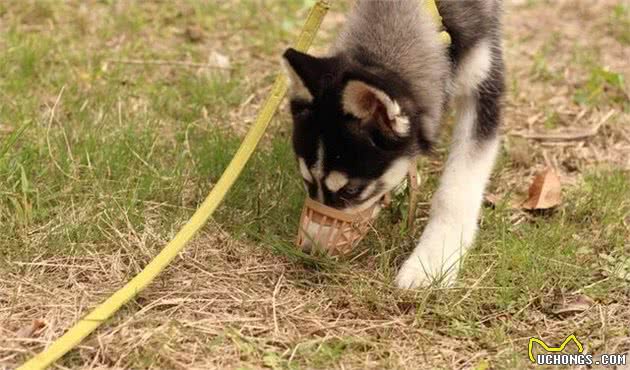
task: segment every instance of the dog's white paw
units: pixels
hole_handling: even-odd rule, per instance
[[[396,285],[402,289],[411,289],[421,287],[426,287],[434,284],[442,286],[447,286],[452,285],[456,278],[459,266],[457,259],[453,261],[445,261],[426,254],[419,254],[413,253],[404,263],[398,273],[396,280]]]
[[[396,284],[399,288],[408,289],[433,285],[448,286],[453,284],[457,276],[462,257],[472,242],[472,235],[474,235],[474,228],[454,227],[442,224],[428,226],[416,248],[402,266],[396,278]]]
[[[405,261],[398,273],[396,279],[396,284],[398,288],[405,289],[410,289],[418,287],[430,285],[430,280],[428,274],[426,274],[422,268],[421,263],[416,261],[413,255]]]

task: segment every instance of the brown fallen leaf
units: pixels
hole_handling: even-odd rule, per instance
[[[196,25],[192,25],[187,27],[185,31],[185,35],[188,40],[192,42],[199,42],[203,39],[204,35],[203,30],[200,26]]]
[[[529,198],[522,203],[522,208],[529,210],[539,210],[552,208],[561,204],[562,199],[561,184],[559,179],[554,170],[550,168],[547,168],[536,176],[529,189]]]
[[[46,324],[43,320],[37,319],[36,319],[31,322],[31,324],[23,327],[17,331],[16,336],[20,338],[29,338],[31,337],[40,330],[46,326]]]

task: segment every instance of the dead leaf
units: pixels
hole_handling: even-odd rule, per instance
[[[529,198],[522,204],[522,208],[529,210],[536,210],[552,208],[561,204],[562,199],[561,184],[559,179],[554,170],[550,168],[548,168],[536,176],[529,189]]]
[[[33,335],[46,326],[46,324],[43,320],[37,319],[36,319],[31,322],[31,324],[21,328],[16,334],[17,337],[22,338],[29,338],[35,336]]]
[[[185,35],[189,41],[194,42],[198,42],[202,40],[203,38],[203,30],[200,26],[194,25],[193,25],[186,28]]]

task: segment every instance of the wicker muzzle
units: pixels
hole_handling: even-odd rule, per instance
[[[330,255],[344,255],[349,253],[367,234],[381,209],[389,205],[391,198],[391,194],[386,194],[381,201],[377,202],[363,211],[354,213],[341,211],[327,206],[307,197],[304,203],[301,215],[296,245],[306,251],[317,249],[321,250]],[[415,217],[416,205],[416,195],[420,181],[416,161],[412,159],[408,173],[409,198],[408,219],[408,228],[412,230]]]
[[[363,211],[355,213],[344,212],[327,206],[307,197],[306,199],[303,208],[300,220],[300,225],[296,242],[297,246],[306,249],[318,249],[323,250],[331,255],[343,255],[349,253],[363,238],[369,231],[371,222],[374,220],[377,213],[376,207],[379,207],[378,202],[367,209]]]

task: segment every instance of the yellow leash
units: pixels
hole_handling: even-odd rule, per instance
[[[136,276],[124,286],[82,319],[44,351],[23,364],[19,369],[44,369],[60,358],[78,344],[125,304],[151,283],[158,274],[175,258],[185,245],[206,222],[224,198],[226,194],[238,177],[257,146],[283,98],[287,90],[287,84],[285,76],[281,75],[276,78],[270,95],[267,99],[255,122],[244,139],[240,147],[218,182],[204,201],[188,222],[152,261]],[[295,49],[306,52],[311,44],[329,7],[328,2],[324,0],[320,0],[312,8],[296,44]]]
[[[443,26],[442,18],[440,14],[435,0],[425,0],[425,7],[432,17],[440,27],[444,27]],[[440,31],[440,37],[445,44],[450,45],[451,43],[451,39],[450,34],[446,31]]]
[[[242,171],[257,146],[287,91],[287,83],[284,76],[280,75],[276,79],[271,92],[252,126],[232,160],[217,183],[202,204],[180,231],[144,269],[125,285],[78,322],[44,351],[22,365],[17,369],[44,369],[60,358],[76,346],[99,326],[111,317],[125,304],[150,284],[179,253],[186,244],[207,221],[219,205]],[[311,45],[325,15],[330,7],[326,0],[319,0],[311,10],[295,46],[298,51],[306,52]],[[436,21],[441,25],[441,20],[435,0],[426,0],[426,7]],[[445,31],[440,33],[442,39],[447,45],[451,43],[450,35]]]

